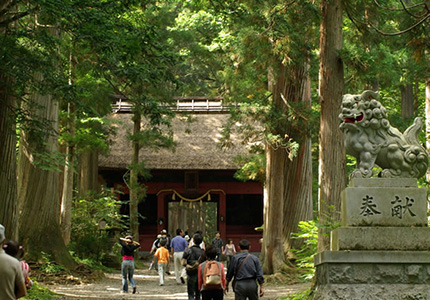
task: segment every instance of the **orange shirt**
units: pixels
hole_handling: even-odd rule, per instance
[[[165,247],[162,247],[158,248],[154,255],[154,256],[158,258],[158,263],[168,263],[169,259],[169,252]]]

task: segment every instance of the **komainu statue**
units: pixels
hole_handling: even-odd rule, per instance
[[[382,168],[381,177],[412,177],[417,178],[422,177],[426,173],[428,166],[428,155],[425,148],[418,142],[418,136],[423,126],[422,118],[416,118],[413,123],[403,134],[397,129],[391,126],[387,118],[386,110],[378,100],[380,95],[375,92],[367,90],[360,95],[355,95],[347,94],[342,97],[342,112],[339,116],[341,120],[340,128],[344,133],[344,142],[347,154],[354,156],[358,162],[356,168],[350,177],[362,177],[367,178],[372,176],[372,169],[375,164]]]

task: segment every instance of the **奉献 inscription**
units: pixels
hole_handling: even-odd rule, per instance
[[[371,216],[377,214],[381,214],[381,212],[376,209],[376,205],[377,204],[373,203],[373,197],[368,195],[366,195],[362,200],[362,206],[359,208],[362,209],[360,215],[367,216]]]
[[[409,187],[405,188],[393,186],[394,187],[379,187],[373,186],[369,187],[362,186],[358,187],[347,187],[342,195],[342,226],[427,226],[427,213],[426,190],[422,188],[417,188]]]
[[[392,215],[393,217],[397,217],[401,220],[406,213],[407,212],[409,212],[410,216],[414,217],[416,214],[412,212],[411,208],[415,200],[409,197],[405,197],[405,205],[401,205],[404,203],[402,199],[398,196],[396,195],[394,200],[391,201],[391,204],[393,204],[392,211]]]

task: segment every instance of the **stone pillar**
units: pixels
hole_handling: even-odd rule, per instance
[[[315,258],[316,274],[316,291],[313,299],[328,299],[332,300],[341,299],[349,300],[362,299],[394,300],[399,299],[430,299],[430,230],[427,219],[426,189],[417,188],[417,181],[413,178],[397,178],[393,179],[383,178],[355,178],[345,190],[342,196],[342,220],[341,227],[334,230],[331,234],[331,249],[318,254]]]

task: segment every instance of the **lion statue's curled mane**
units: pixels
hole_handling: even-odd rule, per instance
[[[418,178],[424,176],[428,167],[428,155],[425,148],[418,142],[418,135],[423,127],[422,118],[415,118],[414,122],[403,134],[397,129],[391,126],[387,118],[386,110],[378,100],[380,95],[376,92],[367,90],[360,95],[355,95],[347,94],[342,97],[342,111],[339,117],[341,120],[340,128],[344,133],[344,142],[347,154],[354,156],[357,160],[357,164],[356,168],[351,175],[351,177],[362,177],[366,178],[372,176],[372,169],[375,164],[382,168],[381,177],[404,177],[408,178],[413,177]]]

